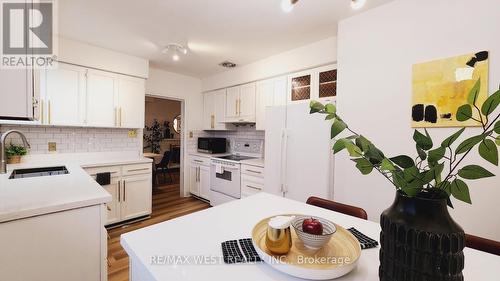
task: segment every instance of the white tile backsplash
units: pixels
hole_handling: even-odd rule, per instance
[[[28,126],[22,126],[0,125],[0,133],[15,129],[21,131],[27,138],[31,146],[30,154],[44,154],[48,153],[48,142],[56,142],[57,146],[57,153],[72,153],[93,152],[142,151],[142,130],[139,130],[136,138],[128,138],[128,129],[92,128],[70,127],[50,127]],[[22,144],[21,140],[16,134],[8,138],[7,143]]]

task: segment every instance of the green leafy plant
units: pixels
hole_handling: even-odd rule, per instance
[[[421,131],[415,130],[413,136],[416,146],[416,157],[411,157],[407,155],[399,155],[392,157],[388,157],[367,138],[351,129],[338,114],[335,104],[323,104],[313,100],[310,105],[310,114],[318,113],[327,115],[325,119],[333,121],[331,128],[331,138],[335,140],[333,147],[334,153],[346,150],[358,170],[364,175],[377,171],[399,190],[412,197],[417,196],[422,193],[428,193],[433,196],[447,195],[449,206],[453,207],[450,196],[470,204],[471,200],[468,187],[465,180],[473,180],[495,176],[486,169],[477,165],[461,165],[466,156],[477,147],[479,155],[484,159],[494,165],[498,166],[498,146],[500,146],[500,114],[491,119],[494,112],[500,103],[500,90],[489,96],[480,108],[476,101],[480,91],[480,81],[477,82],[468,95],[468,103],[461,106],[457,111],[456,117],[458,121],[475,120],[482,129],[480,134],[467,138],[455,147],[456,141],[467,128],[462,128],[447,138],[439,145],[435,145],[427,130]],[[341,133],[346,135],[340,138]],[[476,118],[474,111],[478,113]]]
[[[10,157],[15,156],[23,156],[27,154],[27,149],[24,147],[19,145],[15,145],[11,143],[6,149],[6,156],[10,158]]]

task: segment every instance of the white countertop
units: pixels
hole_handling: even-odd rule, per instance
[[[239,161],[243,164],[244,164],[261,167],[264,168],[264,159],[262,158],[254,158],[256,159],[251,159]],[[230,153],[216,154],[210,154],[198,152],[190,152],[189,155],[194,156],[202,157],[207,158],[215,158],[224,156],[231,155]]]
[[[224,241],[251,237],[251,231],[254,225],[264,218],[280,214],[292,213],[309,214],[326,218],[348,228],[353,226],[363,233],[374,239],[379,239],[380,226],[376,223],[360,219],[264,193],[259,194],[240,200],[235,201],[125,234],[121,236],[121,243],[131,258],[132,265],[143,280],[257,280],[261,281],[272,280],[301,280],[277,271],[266,264],[240,264],[228,265],[221,263],[206,265],[178,265],[168,264],[154,265],[150,263],[153,256],[167,257],[172,255],[218,257],[222,255],[220,243]],[[466,280],[496,281],[500,272],[500,257],[466,248],[464,252],[466,260],[464,275]],[[379,248],[363,250],[357,269],[345,276],[336,280],[344,281],[378,281]]]
[[[34,216],[88,206],[106,203],[111,201],[111,195],[99,185],[84,171],[82,167],[91,167],[120,165],[140,163],[150,163],[153,160],[122,153],[85,154],[69,154],[34,156],[27,157],[22,164],[7,165],[7,174],[0,174],[0,222],[4,222]],[[70,174],[62,175],[20,179],[8,179],[13,169],[35,168],[53,166],[66,166]]]
[[[211,154],[199,152],[189,152],[188,154],[192,156],[196,156],[200,157],[209,158],[220,157],[230,155],[230,153],[229,153]]]
[[[256,166],[264,168],[265,166],[264,167],[265,160],[262,158],[255,158],[257,159],[252,159],[242,160],[241,163],[244,164],[249,165]]]

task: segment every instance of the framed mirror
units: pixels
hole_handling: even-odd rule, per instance
[[[174,118],[173,123],[173,128],[176,133],[179,134],[181,133],[181,115],[178,115],[178,116]]]

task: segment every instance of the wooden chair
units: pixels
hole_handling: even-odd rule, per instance
[[[359,218],[366,220],[368,217],[366,212],[364,209],[357,207],[336,202],[316,197],[309,197],[306,203],[308,204],[338,212]]]
[[[173,183],[173,178],[171,172],[169,168],[169,164],[171,160],[172,155],[170,151],[166,151],[161,161],[157,166],[156,164],[156,175],[157,175],[162,172],[163,176],[164,182],[166,182],[166,176],[165,174],[168,173],[170,178],[170,182]]]
[[[472,248],[481,251],[489,253],[500,256],[500,242],[467,234],[465,236],[466,247]]]

